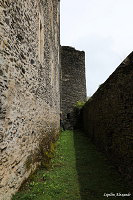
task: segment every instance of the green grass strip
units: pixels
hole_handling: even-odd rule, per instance
[[[57,143],[57,146],[55,156],[52,160],[52,167],[48,170],[44,169],[40,169],[34,174],[30,178],[23,186],[21,190],[13,198],[13,200],[92,200],[117,199],[116,197],[111,196],[108,198],[104,194],[116,194],[118,193],[125,194],[129,192],[121,179],[121,178],[114,168],[107,160],[102,153],[98,152],[95,147],[83,133],[77,132],[67,131],[63,131]],[[130,199],[127,197],[120,197],[119,195],[118,200],[125,199]]]

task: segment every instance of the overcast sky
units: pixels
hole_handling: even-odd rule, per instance
[[[86,53],[86,71],[87,93],[89,97],[96,91],[100,84],[102,84],[131,51],[133,51],[133,0],[71,0],[61,0],[61,45],[72,46],[79,50],[84,50]]]

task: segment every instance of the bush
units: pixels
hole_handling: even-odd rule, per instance
[[[77,108],[82,108],[85,104],[87,102],[81,101],[77,101],[77,103],[73,106]]]

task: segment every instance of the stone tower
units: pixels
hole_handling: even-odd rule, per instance
[[[69,128],[69,121],[70,115],[73,110],[73,106],[75,105],[77,101],[86,101],[86,88],[85,69],[85,52],[83,51],[76,50],[75,48],[66,46],[62,46],[61,49],[61,105],[62,117],[65,124],[66,128]]]

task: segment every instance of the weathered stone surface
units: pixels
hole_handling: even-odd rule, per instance
[[[10,199],[12,194],[17,191],[21,184],[40,163],[40,144],[44,150],[48,148],[50,143],[57,135],[59,128],[60,99],[59,84],[59,73],[60,69],[59,60],[59,0],[53,0],[0,0],[0,153],[0,200],[6,200]]]
[[[106,152],[113,161],[117,164],[119,171],[125,175],[125,178],[131,181],[133,173],[133,164],[132,166],[133,158],[133,147],[132,149],[133,141],[133,51],[122,63],[108,79],[103,83],[92,97],[86,104],[84,108],[84,128],[89,137],[91,137],[94,142],[105,152]]]
[[[61,49],[61,104],[62,118],[65,124],[65,128],[70,128],[69,117],[73,111],[73,108],[77,101],[86,101],[86,88],[85,69],[85,55],[84,51],[75,50],[74,48],[66,46],[62,46]]]

